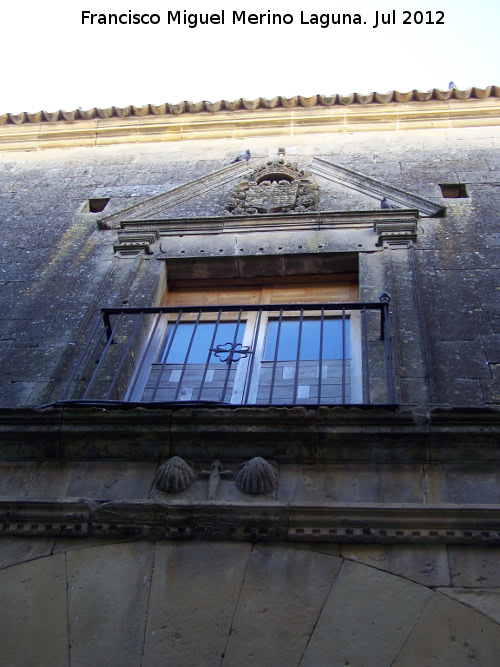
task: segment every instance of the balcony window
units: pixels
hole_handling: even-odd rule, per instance
[[[219,402],[269,404],[351,402],[350,317],[344,312],[343,318],[332,317],[333,311],[324,309],[321,318],[303,309],[299,318],[296,310],[259,308],[241,312],[234,321],[221,321],[223,317],[230,317],[232,313],[201,311],[195,322],[169,321],[157,359],[151,363],[145,361],[129,395],[133,400],[154,401],[210,400]],[[211,317],[212,321],[202,320]]]
[[[394,402],[387,303],[359,303],[358,274],[351,272],[331,276],[309,275],[287,278],[259,278],[205,281],[170,281],[160,307],[103,309],[103,320],[94,331],[65,390],[64,401],[113,401],[148,404],[191,402],[256,405],[326,405]]]
[[[65,389],[63,400],[85,402],[118,401],[124,403],[178,403],[187,401],[232,404],[269,405],[372,403],[394,403],[394,397],[389,336],[387,329],[387,303],[343,303],[290,305],[230,306],[221,309],[216,306],[104,309],[102,322],[96,326]]]

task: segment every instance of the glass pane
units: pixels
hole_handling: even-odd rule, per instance
[[[296,360],[298,351],[298,342],[300,323],[299,319],[283,319],[280,326],[277,361]],[[300,356],[301,360],[319,360],[321,322],[320,318],[303,318],[302,325]],[[342,359],[342,319],[336,318],[325,318],[323,322],[323,340],[322,359]],[[270,320],[268,325],[264,357],[264,361],[274,361],[279,322],[278,320]],[[345,357],[350,359],[350,343],[349,320],[347,317],[344,321],[345,335]]]
[[[175,334],[169,350],[169,345],[174,328],[173,324],[169,326],[165,343],[159,363],[185,364],[183,363],[206,364],[210,347],[225,346],[230,347],[235,339],[237,322],[219,322],[214,341],[213,337],[216,326],[216,322],[199,322],[197,326],[193,323],[180,323],[175,330]],[[238,328],[235,342],[241,344],[244,332],[245,322],[240,322]],[[217,358],[212,351],[209,363],[220,362],[228,356],[223,354]],[[186,356],[191,342],[191,347],[188,360]],[[168,349],[168,356],[165,360],[165,354]]]

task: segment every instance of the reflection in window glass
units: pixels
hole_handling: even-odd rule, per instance
[[[219,322],[214,338],[214,333],[216,326],[216,322],[199,322],[198,324],[192,323],[179,323],[176,329],[174,324],[169,325],[166,339],[159,362],[182,364],[186,363],[201,364],[207,363],[210,348],[217,346],[242,342],[246,322],[240,322],[239,326],[234,322]],[[209,363],[220,362],[220,358],[214,356],[212,351]],[[175,328],[175,332],[171,346],[170,341]],[[186,356],[191,342],[188,360]],[[165,358],[168,349],[168,356]]]
[[[321,322],[320,318],[303,318],[302,325],[299,360],[319,360],[320,342]],[[283,319],[280,326],[277,361],[292,360],[297,359],[300,319]],[[342,319],[327,318],[323,322],[323,340],[322,359],[342,359]],[[275,357],[279,320],[269,320],[264,356],[264,361],[273,361]],[[350,348],[349,319],[345,318],[344,322],[345,340],[345,357],[350,359]]]

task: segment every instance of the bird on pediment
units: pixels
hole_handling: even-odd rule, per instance
[[[380,207],[382,209],[397,209],[399,208],[395,203],[388,199],[384,196],[385,197],[381,200]]]
[[[231,163],[232,164],[236,163],[241,162],[244,160],[248,163],[249,160],[251,156],[250,149],[249,151],[248,149],[238,155]]]

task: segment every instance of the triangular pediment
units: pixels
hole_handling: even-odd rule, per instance
[[[203,217],[217,214],[221,212],[226,198],[231,188],[242,176],[249,169],[245,162],[239,162],[224,167],[203,177],[196,179],[144,200],[114,213],[101,217],[98,224],[100,229],[112,229],[119,228],[123,222],[142,221],[153,221],[175,217]],[[210,198],[211,207],[217,210],[212,211],[202,206],[204,198]],[[196,209],[203,208],[203,213],[193,214]]]
[[[339,165],[324,159],[315,157],[309,168],[312,174],[343,188],[347,189],[373,201],[379,203],[371,208],[379,208],[381,200],[385,197],[393,202],[398,208],[418,210],[421,217],[434,217],[442,215],[444,210],[443,206],[435,202],[419,196],[375,178],[363,174]]]
[[[232,218],[232,212],[227,210],[228,199],[245,179],[248,179],[249,167],[245,162],[238,162],[224,167],[209,174],[145,199],[123,209],[101,217],[98,222],[99,229],[117,229],[135,223],[157,222],[163,220],[213,218],[224,214]],[[385,196],[399,208],[405,210],[418,210],[420,216],[440,216],[444,209],[440,204],[408,192],[385,182],[341,166],[322,158],[314,158],[308,168],[309,172],[319,185],[319,198],[315,206],[315,211],[373,211],[380,210],[380,202]],[[264,168],[257,166],[256,171]]]

